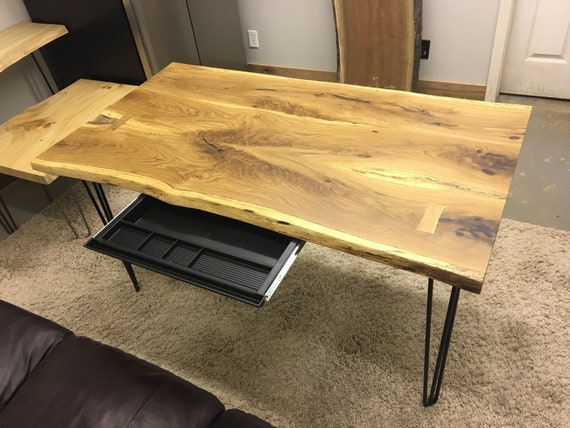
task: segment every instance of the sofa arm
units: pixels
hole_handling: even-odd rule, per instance
[[[223,404],[213,395],[156,366],[117,349],[83,337],[70,337],[60,344],[40,363],[22,386],[15,397],[0,413],[0,426],[85,427],[122,427],[126,426],[149,427],[208,427],[224,410]]]
[[[272,428],[272,425],[251,414],[242,411],[237,409],[232,409],[224,412],[216,419],[211,428]]]
[[[0,300],[0,413],[45,355],[67,337],[71,336],[72,332],[57,324],[4,301]]]
[[[21,427],[35,426],[50,427],[103,427],[107,428],[128,426],[145,427],[197,427],[266,428],[272,425],[252,415],[235,409],[226,411],[222,403],[213,395],[161,368],[120,350],[83,337],[77,337],[70,331],[53,322],[0,300],[0,427],[16,426]]]

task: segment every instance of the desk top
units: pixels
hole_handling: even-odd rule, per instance
[[[43,24],[26,22],[15,25],[4,31],[0,32],[0,72],[4,71],[8,67],[21,59],[52,41],[68,33],[67,29],[64,25],[52,24]]]
[[[33,166],[41,171],[121,186],[162,199],[168,203],[206,210],[431,277],[474,292],[480,291],[530,114],[529,107],[446,98],[333,83],[302,80],[178,64],[172,64],[118,102],[104,110],[96,120],[84,125],[33,161]]]
[[[134,89],[134,86],[82,79],[77,81],[61,91],[45,100],[26,109],[0,126],[0,173],[44,184],[48,184],[55,180],[57,176],[34,170],[30,163],[37,156],[70,133],[78,127],[97,115],[102,109],[115,102]]]

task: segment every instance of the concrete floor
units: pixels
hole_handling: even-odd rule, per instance
[[[533,105],[533,110],[504,213],[504,217],[534,224],[566,230],[570,230],[570,101],[544,99],[520,96],[500,95],[499,102]],[[21,180],[17,181],[2,190],[0,194],[8,206],[17,223],[22,224],[47,205],[48,201],[40,185]],[[50,186],[52,192],[56,195],[68,188],[74,181],[62,178]],[[8,235],[0,226],[0,241]]]
[[[504,217],[534,224],[566,230],[570,230],[570,101],[547,99],[508,95],[500,95],[499,101],[504,102],[529,105],[533,107],[529,124],[504,212]]]

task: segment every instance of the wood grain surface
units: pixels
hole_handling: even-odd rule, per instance
[[[339,55],[339,70],[340,82],[368,86],[411,91],[417,82],[421,41],[421,1],[415,0],[333,0],[337,33],[337,40]]]
[[[0,72],[1,72],[24,57],[52,41],[68,33],[67,29],[64,25],[50,24],[43,24],[26,22],[15,25],[4,31],[0,32]]]
[[[0,126],[0,173],[48,185],[58,177],[33,169],[30,163],[35,157],[95,116],[104,108],[115,102],[134,89],[134,86],[82,79],[43,101],[26,109]]]
[[[173,204],[206,210],[428,276],[476,292],[480,291],[530,113],[529,107],[446,98],[335,83],[311,81],[177,64],[172,64],[105,111],[95,120],[81,127],[33,161],[33,167],[45,172],[117,185],[150,195]]]

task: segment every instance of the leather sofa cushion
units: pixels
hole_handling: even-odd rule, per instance
[[[7,302],[0,300],[0,413],[44,356],[65,338],[71,336],[72,332],[53,322],[24,310]]]
[[[230,409],[221,414],[216,420],[211,428],[271,428],[272,426],[268,422],[264,421],[253,415],[237,409]]]
[[[224,410],[223,404],[212,394],[193,385],[158,367],[119,350],[83,337],[72,336],[61,343],[39,364],[14,398],[0,413],[0,426],[10,426],[27,427],[32,426],[53,427],[124,427],[128,426],[147,427],[208,427]]]

